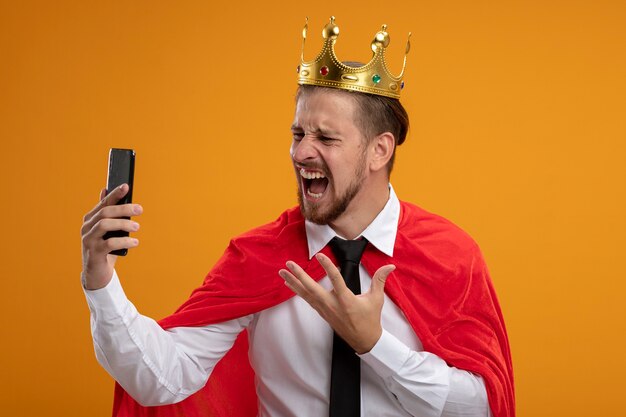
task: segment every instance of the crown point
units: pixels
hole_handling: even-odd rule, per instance
[[[374,53],[376,53],[380,47],[384,48],[388,47],[390,42],[390,38],[388,32],[386,32],[386,25],[383,25],[381,31],[377,32],[374,39],[371,44],[371,48]]]
[[[407,40],[407,46],[406,44],[405,54],[408,54],[410,50],[410,42],[411,34],[413,33],[409,32]]]
[[[329,23],[325,26],[322,32],[322,35],[324,39],[332,39],[336,38],[339,34],[339,28],[334,22],[335,18],[332,16]]]
[[[382,44],[382,46],[386,48],[388,46],[390,42],[390,38],[388,32],[384,31],[381,31],[376,34],[376,41]]]

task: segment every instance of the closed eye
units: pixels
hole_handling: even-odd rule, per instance
[[[319,138],[320,142],[321,142],[326,145],[329,145],[338,140],[336,139],[324,136],[320,136]]]

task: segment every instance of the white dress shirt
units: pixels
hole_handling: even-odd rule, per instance
[[[164,330],[153,320],[139,314],[134,306],[126,297],[115,272],[112,280],[105,288],[85,292],[91,315],[91,328],[97,360],[131,396],[144,405],[158,405],[181,401],[203,387],[215,365],[231,347],[240,332],[247,329],[250,343],[249,358],[256,375],[260,417],[319,417],[328,416],[332,343],[332,329],[303,299],[297,296],[264,311],[222,323],[197,327],[181,327]],[[428,417],[433,416],[491,416],[484,383],[480,376],[449,366],[439,357],[423,350],[421,343],[400,310],[386,295],[381,317],[383,334],[371,351],[361,355],[361,415],[369,417],[402,416]],[[385,207],[361,235],[379,250],[392,257],[400,211],[399,201],[390,186],[390,197]],[[337,234],[328,226],[305,222],[310,259]],[[361,264],[360,274],[362,292],[368,291],[372,278]],[[325,277],[318,282],[327,289],[332,288],[329,278]]]

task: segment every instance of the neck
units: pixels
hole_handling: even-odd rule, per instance
[[[388,179],[383,182],[381,181],[373,186],[368,188],[364,186],[351,202],[345,212],[328,225],[341,237],[350,240],[354,239],[360,235],[384,208],[389,198],[389,192]]]

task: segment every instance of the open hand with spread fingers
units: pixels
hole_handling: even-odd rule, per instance
[[[287,286],[311,305],[334,330],[340,336],[359,354],[369,352],[379,339],[382,333],[381,315],[384,298],[384,287],[387,277],[395,268],[393,264],[386,265],[378,269],[373,277],[369,291],[363,294],[355,295],[346,285],[340,272],[330,259],[322,253],[318,253],[316,257],[330,278],[333,288],[330,292],[325,289],[308,275],[299,265],[292,261],[288,261],[286,265],[288,269],[281,269],[278,274],[284,279]]]
[[[81,277],[84,287],[89,290],[99,289],[107,285],[112,278],[114,266],[117,256],[108,254],[113,250],[136,247],[138,243],[137,238],[127,237],[113,237],[106,240],[102,238],[109,231],[121,230],[131,232],[137,231],[140,227],[137,222],[123,218],[141,214],[143,210],[139,204],[131,204],[115,205],[119,200],[125,196],[129,189],[128,184],[122,184],[107,195],[104,188],[100,194],[100,202],[84,216],[81,230],[83,267]]]

